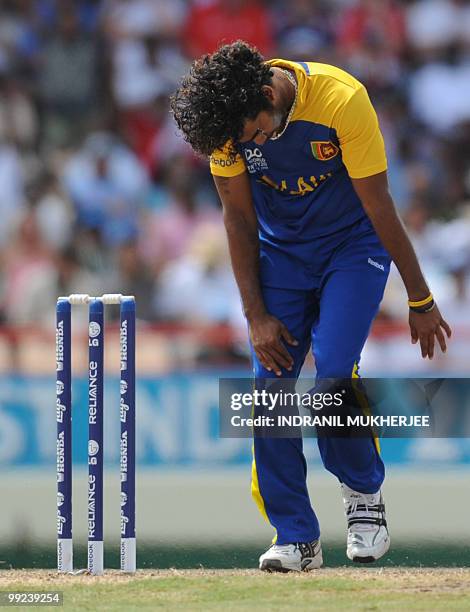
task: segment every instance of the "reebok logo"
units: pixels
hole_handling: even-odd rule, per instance
[[[369,257],[368,259],[368,263],[373,266],[382,271],[385,271],[384,266],[381,264],[373,260]]]

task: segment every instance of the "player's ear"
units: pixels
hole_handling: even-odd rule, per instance
[[[272,102],[273,102],[275,96],[273,87],[269,85],[263,85],[261,89],[262,93]]]

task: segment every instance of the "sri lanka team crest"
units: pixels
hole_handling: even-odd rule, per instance
[[[339,148],[333,143],[329,141],[312,141],[310,142],[313,155],[317,160],[323,161],[327,161],[335,157],[339,153]]]

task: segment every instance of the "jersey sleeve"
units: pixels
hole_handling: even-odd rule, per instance
[[[376,114],[365,88],[361,86],[345,104],[343,111],[340,115],[336,130],[342,152],[343,161],[348,171],[349,176],[354,179],[367,177],[385,171],[387,167],[387,162],[384,143]]]
[[[246,166],[240,154],[237,153],[236,158],[232,160],[228,152],[229,148],[229,143],[227,143],[220,149],[216,149],[210,157],[210,169],[212,174],[217,176],[230,177],[236,176],[242,173],[246,170]]]

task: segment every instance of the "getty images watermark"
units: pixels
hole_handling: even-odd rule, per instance
[[[234,393],[231,397],[231,410],[235,412],[243,408],[262,409],[263,413],[247,417],[235,413],[230,419],[232,427],[324,427],[403,427],[430,427],[430,415],[377,415],[364,413],[360,414],[350,414],[346,410],[330,412],[328,408],[346,408],[344,399],[348,392],[344,389],[335,393],[319,392],[305,393],[276,391],[272,393],[264,389],[260,391],[255,389],[250,393]],[[296,406],[313,411],[318,411],[318,414],[286,414],[283,410]]]
[[[383,437],[470,437],[470,379],[335,379],[317,380],[315,385],[311,379],[294,380],[286,379],[221,379],[219,388],[220,422],[220,437],[304,437],[368,437],[372,434]]]

